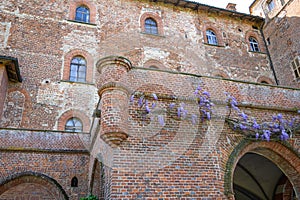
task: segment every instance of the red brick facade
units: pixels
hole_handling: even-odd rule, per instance
[[[0,20],[0,55],[18,58],[23,82],[14,82],[9,79],[4,65],[0,64],[0,199],[77,199],[93,194],[102,199],[235,199],[233,173],[241,158],[248,152],[263,156],[279,167],[287,179],[282,179],[288,190],[277,195],[286,196],[294,192],[298,199],[300,195],[300,141],[299,130],[293,132],[293,138],[286,142],[274,141],[258,141],[231,128],[224,120],[228,115],[225,91],[230,92],[241,104],[240,108],[248,115],[255,117],[261,122],[281,112],[285,118],[300,117],[297,111],[300,107],[300,89],[277,86],[267,48],[273,59],[275,48],[265,46],[264,35],[259,27],[266,27],[265,37],[271,37],[268,26],[262,18],[220,9],[186,1],[135,1],[131,0],[83,1],[32,1],[24,3],[7,0],[1,4]],[[178,118],[176,110],[170,108],[170,103],[174,103],[177,107],[184,104],[189,117],[193,114],[199,117],[200,113],[193,92],[200,83],[210,93],[214,106],[211,121],[197,121],[196,126],[190,120]],[[69,82],[71,61],[74,56],[81,56],[87,61],[86,82]],[[90,9],[90,23],[74,23],[75,8],[82,5]],[[73,133],[64,131],[67,120],[73,117],[79,118],[83,125],[83,132]],[[150,16],[158,24],[158,35],[145,34],[144,23]],[[157,104],[148,115],[144,107],[138,107],[138,99],[144,95],[147,99],[147,105]],[[206,33],[208,29],[215,32],[219,45],[207,45]],[[254,37],[259,43],[260,52],[250,52],[249,37]],[[280,82],[287,86],[297,86],[288,83],[290,76],[284,74]],[[75,176],[78,181],[78,187],[70,183]],[[159,100],[154,100],[152,93],[157,94]],[[159,117],[164,117],[164,124],[159,121]],[[286,62],[281,56],[281,64]],[[279,60],[275,59],[275,64],[279,64]]]

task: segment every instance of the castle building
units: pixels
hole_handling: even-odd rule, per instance
[[[43,0],[37,1],[5,0],[0,3],[0,200],[26,199],[76,200],[93,194],[99,199],[203,199],[207,200],[300,199],[300,82],[299,48],[300,0],[255,0],[250,7],[250,14],[239,13],[232,2],[224,9],[184,0],[73,0],[63,1]]]

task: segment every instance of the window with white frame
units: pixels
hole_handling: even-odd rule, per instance
[[[254,52],[259,52],[260,51],[258,43],[256,39],[252,37],[249,38],[250,50]]]
[[[81,123],[80,119],[73,117],[69,119],[68,120],[65,125],[65,131],[72,132],[82,132],[83,128],[82,121]]]
[[[299,60],[299,56],[297,56],[292,62],[291,67],[292,65],[292,69],[294,73],[295,79],[298,81],[300,81],[300,67]]]
[[[218,41],[215,33],[211,30],[207,30],[206,32],[207,42],[208,44],[217,45],[218,45]]]
[[[78,82],[86,82],[86,61],[83,57],[79,56],[77,56],[73,58],[70,65],[70,76],[69,80],[71,81]]]

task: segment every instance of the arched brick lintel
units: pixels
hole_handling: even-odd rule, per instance
[[[11,188],[23,183],[35,183],[40,184],[44,186],[48,186],[55,189],[59,194],[59,196],[65,200],[68,200],[69,198],[67,194],[61,185],[54,179],[44,174],[39,173],[30,171],[26,171],[28,172],[24,172],[13,174],[9,176],[4,180],[0,181],[0,195]]]
[[[81,120],[83,127],[83,132],[89,132],[90,126],[90,120],[81,110],[77,110],[73,109],[74,110],[69,110],[63,113],[60,117],[58,121],[58,130],[63,131],[65,130],[65,125],[68,120],[73,117],[76,117]]]
[[[230,200],[234,194],[233,187],[233,180],[234,170],[239,160],[247,153],[251,152],[256,153],[269,159],[281,169],[283,173],[287,176],[294,187],[297,197],[299,197],[300,187],[300,158],[298,154],[288,143],[284,142],[277,142],[269,141],[271,142],[263,141],[252,141],[248,139],[244,139],[237,145],[228,158],[225,171],[224,183],[225,194]]]

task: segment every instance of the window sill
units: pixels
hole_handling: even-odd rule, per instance
[[[86,25],[90,26],[94,26],[92,27],[96,26],[97,26],[97,25],[93,23],[89,23],[75,20],[67,20],[65,21],[72,22],[78,24]]]
[[[248,52],[260,54],[264,54],[265,56],[266,53],[259,51],[248,51]]]
[[[86,82],[78,82],[67,80],[61,80],[61,82],[64,82],[72,84],[78,84],[91,85],[96,85],[94,83]]]
[[[141,34],[152,36],[165,38],[165,36],[164,35],[156,34],[152,34],[144,32],[141,32]]]
[[[226,46],[220,45],[216,44],[218,45],[207,43],[204,42],[203,44],[209,46],[219,47],[223,47],[224,48]]]

